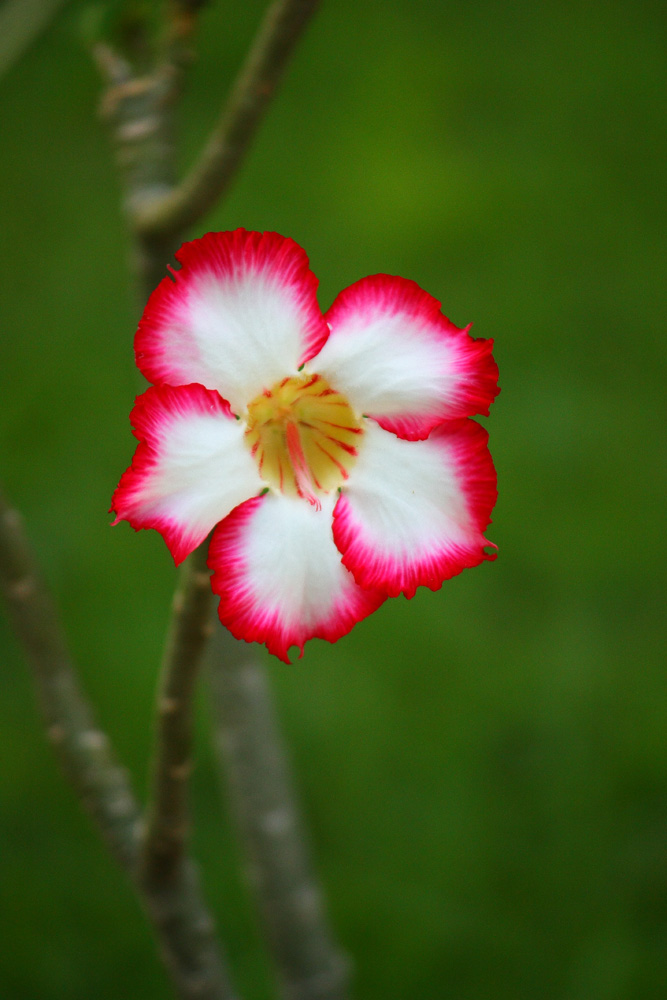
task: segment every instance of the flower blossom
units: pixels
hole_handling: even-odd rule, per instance
[[[484,535],[496,497],[496,479],[484,429],[469,417],[487,412],[498,390],[491,340],[474,339],[443,316],[439,302],[410,280],[381,274],[362,279],[341,292],[323,316],[316,300],[317,283],[304,250],[280,234],[239,231],[209,234],[183,245],[176,255],[181,267],[160,282],[148,302],[135,339],[136,364],[152,385],[137,399],[130,418],[139,444],[130,468],[123,475],[113,497],[112,512],[135,527],[159,530],[177,565],[212,533],[208,558],[221,621],[237,638],[265,643],[269,650],[288,663],[288,650],[316,636],[334,642],[391,596],[412,597],[420,584],[437,590],[444,580],[493,556]]]

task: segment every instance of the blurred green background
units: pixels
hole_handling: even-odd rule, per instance
[[[664,183],[665,9],[658,2],[544,3],[325,0],[229,198],[199,229],[276,229],[303,244],[320,279],[323,308],[346,285],[368,273],[404,274],[438,296],[451,319],[495,340],[503,390],[488,422],[501,491],[488,536],[499,545],[500,558],[410,601],[392,600],[333,647],[316,640],[295,665],[269,664],[335,926],[354,959],[358,1000],[651,1000],[667,996],[667,708],[663,638],[666,300]],[[175,573],[165,546],[155,533],[108,528],[110,495],[133,450],[127,414],[141,384],[132,363],[134,316],[117,179],[105,129],[95,115],[101,87],[79,35],[85,2],[69,5],[0,84],[2,237],[0,371],[0,477],[24,515],[58,599],[88,692],[143,792],[155,679]],[[16,1000],[164,997],[169,991],[141,914],[55,766],[41,729],[22,655],[0,615],[1,997]],[[216,779],[202,702],[194,783],[195,847],[244,1000],[268,1000],[271,982],[240,875],[238,850]],[[205,11],[182,117],[183,165],[191,162],[265,6],[261,0],[216,0]]]

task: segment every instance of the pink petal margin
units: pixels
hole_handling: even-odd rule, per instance
[[[191,280],[212,275],[223,281],[253,274],[270,275],[291,292],[304,316],[304,349],[299,364],[304,364],[319,352],[329,333],[316,299],[319,281],[310,268],[308,255],[295,241],[274,232],[254,232],[240,228],[230,232],[210,232],[199,238],[183,244],[174,256],[181,266],[177,271],[170,267],[171,276],[164,277],[149,298],[135,337],[135,354],[137,367],[151,383],[181,384],[185,381],[174,360],[164,348],[163,340],[165,332],[178,315]]]
[[[113,495],[110,513],[117,514],[112,526],[125,519],[136,531],[144,528],[157,530],[163,537],[176,564],[180,564],[205,538],[208,532],[194,536],[186,532],[183,526],[167,517],[142,513],[147,485],[157,469],[160,459],[160,443],[169,425],[169,416],[180,414],[187,415],[194,412],[219,414],[234,420],[228,403],[215,391],[206,389],[197,384],[173,387],[165,385],[151,387],[138,397],[130,414],[133,434],[140,440],[130,467],[124,472]]]
[[[460,329],[443,314],[441,303],[412,280],[385,274],[376,274],[360,279],[340,292],[325,315],[334,337],[338,328],[342,328],[361,317],[370,321],[403,315],[406,322],[406,350],[410,350],[410,326],[414,324],[432,342],[434,355],[430,371],[423,374],[432,376],[439,368],[438,345],[446,349],[450,364],[446,365],[441,374],[454,377],[454,384],[438,403],[430,398],[425,412],[385,415],[369,410],[369,414],[384,428],[407,440],[424,440],[441,421],[479,415],[489,416],[490,406],[500,390],[497,384],[499,374],[497,365],[492,355],[494,339],[473,338],[469,334],[472,324]]]
[[[419,586],[426,586],[435,591],[439,589],[444,581],[487,560],[495,560],[497,553],[484,551],[498,546],[484,538],[483,532],[491,521],[490,515],[497,498],[497,477],[491,456],[487,447],[488,433],[475,420],[465,419],[444,423],[432,433],[428,440],[441,446],[449,459],[456,467],[458,482],[463,492],[470,521],[464,543],[433,537],[431,550],[424,556],[412,558],[374,550],[364,539],[363,527],[355,518],[353,504],[343,491],[335,506],[333,531],[335,543],[342,555],[342,560],[361,587],[381,589],[389,598],[403,593],[407,598],[413,597]]]
[[[220,598],[218,613],[221,621],[237,639],[266,644],[267,650],[289,665],[289,650],[293,645],[299,648],[299,659],[303,656],[304,643],[313,638],[320,638],[332,643],[348,633],[356,624],[376,610],[385,601],[385,595],[376,591],[360,588],[350,576],[350,584],[326,619],[314,625],[287,624],[279,611],[261,606],[253,595],[244,553],[244,543],[247,533],[252,531],[252,518],[266,497],[259,496],[240,504],[215,529],[210,543],[208,565],[213,572],[212,589]]]

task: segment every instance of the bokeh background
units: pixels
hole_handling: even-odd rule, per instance
[[[365,1000],[653,1000],[667,996],[667,709],[664,654],[665,339],[664,84],[666,19],[663,4],[644,2],[569,3],[325,0],[227,202],[198,230],[246,227],[289,234],[308,250],[326,308],[340,288],[371,272],[401,273],[437,295],[457,325],[474,321],[476,336],[495,337],[503,390],[488,422],[501,491],[488,536],[499,545],[500,557],[414,599],[390,601],[335,646],[313,641],[295,665],[269,664],[335,926],[356,965],[356,996]],[[134,448],[127,415],[141,383],[132,363],[133,309],[117,177],[105,130],[95,114],[101,86],[80,37],[88,6],[70,3],[0,84],[2,237],[0,367],[0,476],[25,517],[60,605],[86,687],[140,791],[144,790],[154,686],[175,571],[157,534],[107,526],[110,495]],[[41,729],[22,655],[0,616],[1,996],[10,1000],[81,1000],[169,995],[142,915],[55,766]],[[244,999],[268,1000],[271,981],[241,877],[236,837],[219,796],[202,697],[194,778],[195,848]],[[191,162],[260,18],[263,0],[215,0],[205,11],[182,116],[183,165]]]

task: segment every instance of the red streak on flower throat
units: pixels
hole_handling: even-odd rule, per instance
[[[298,494],[305,499],[317,510],[321,510],[321,503],[314,491],[318,486],[312,474],[304,454],[298,427],[293,421],[287,421],[285,426],[286,434],[286,441],[290,460],[295,476]]]

